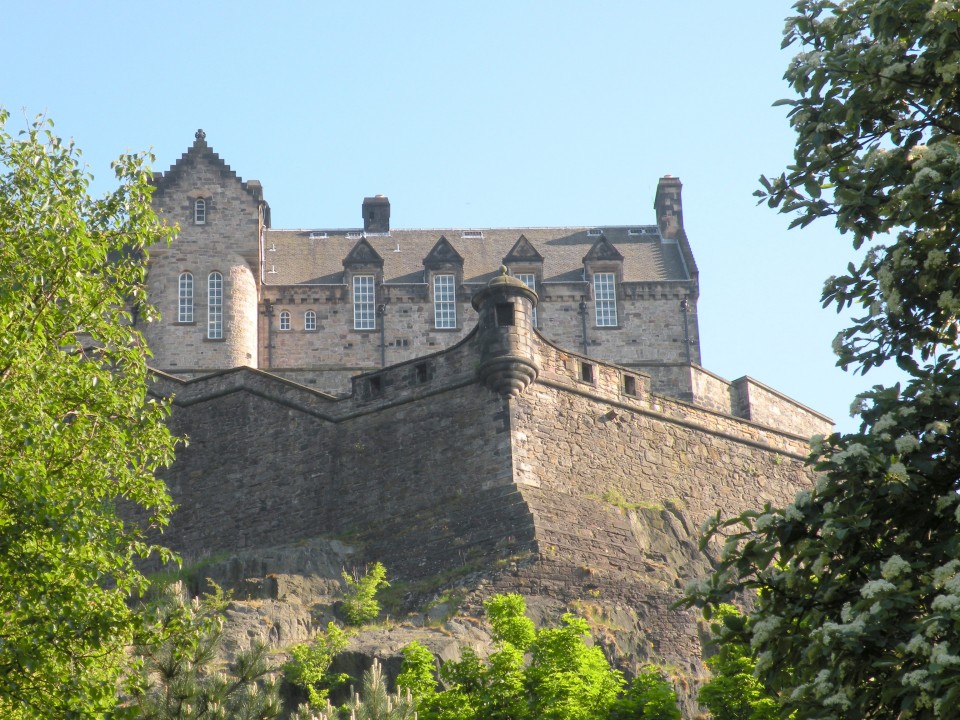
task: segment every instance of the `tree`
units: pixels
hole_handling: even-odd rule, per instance
[[[741,629],[724,628],[725,641],[747,642],[758,655],[757,672],[797,717],[926,718],[954,716],[960,693],[960,374],[956,371],[960,299],[960,7],[946,0],[800,0],[786,26],[784,45],[801,45],[785,76],[797,95],[784,101],[796,135],[795,162],[776,179],[763,179],[759,196],[772,207],[794,215],[794,227],[826,219],[850,237],[861,258],[824,285],[823,304],[855,311],[855,317],[834,343],[839,365],[863,371],[892,360],[908,375],[905,384],[862,393],[853,409],[863,420],[858,433],[814,439],[811,462],[821,474],[815,486],[786,508],[751,511],[729,521],[714,520],[707,538],[725,543],[718,571],[710,581],[689,587],[690,601],[706,606],[707,613],[732,592],[757,591],[757,601]]]
[[[676,694],[670,683],[661,673],[657,667],[652,666],[644,669],[629,683],[623,695],[614,704],[609,716],[610,720],[681,720],[681,714],[677,702]]]
[[[337,720],[341,717],[345,720],[416,720],[415,704],[410,691],[394,694],[388,693],[386,680],[379,662],[375,657],[371,668],[364,673],[360,692],[354,694],[350,701],[338,710],[328,704],[326,709],[317,716],[312,715],[309,711],[302,709],[295,716],[295,720]]]
[[[755,660],[749,645],[732,641],[721,643],[718,653],[704,660],[713,676],[701,689],[696,699],[707,708],[714,720],[774,720],[778,715],[779,704],[754,674]],[[712,632],[716,637],[725,626],[736,632],[742,631],[745,619],[733,605],[721,605],[713,617]]]
[[[346,585],[346,590],[341,613],[348,624],[357,626],[371,622],[377,618],[380,612],[380,605],[376,598],[376,594],[381,587],[389,586],[386,576],[386,568],[379,562],[375,562],[364,574],[355,577],[343,570],[342,577]]]
[[[16,138],[6,131],[8,113],[0,109],[0,715],[7,717],[73,717],[91,715],[111,707],[135,619],[126,598],[144,585],[134,562],[152,551],[139,526],[121,520],[115,509],[120,500],[139,507],[151,526],[164,525],[172,507],[164,485],[153,472],[171,461],[174,442],[164,423],[167,408],[147,396],[147,350],[127,308],[139,306],[142,320],[150,320],[144,285],[146,247],[169,238],[173,229],[163,226],[150,208],[151,185],[144,155],[122,155],[113,165],[120,186],[100,199],[88,195],[89,176],[80,165],[78,149],[54,135],[52,123],[39,119]]]
[[[220,666],[218,655],[223,635],[224,615],[229,598],[214,584],[211,593],[191,599],[180,582],[161,589],[156,601],[141,610],[143,624],[135,639],[132,655],[136,671],[127,681],[128,700],[116,715],[143,720],[273,720],[281,715],[281,703],[276,684],[268,680],[267,646],[259,642],[237,656],[228,674]]]
[[[420,717],[426,720],[518,720],[530,718],[560,720],[598,720],[607,718],[623,685],[622,675],[610,667],[600,648],[588,644],[589,630],[584,619],[566,614],[560,627],[536,629],[525,615],[525,602],[519,594],[496,595],[485,603],[496,649],[485,662],[467,648],[460,661],[443,663],[440,673],[445,689],[416,692],[424,686],[423,676],[434,667],[434,658],[424,649],[405,654],[401,685],[414,691]],[[528,665],[523,659],[527,653],[531,659]],[[664,720],[675,716],[663,715]]]
[[[310,707],[316,709],[325,703],[330,690],[345,682],[349,677],[344,674],[330,674],[329,669],[335,657],[347,647],[348,635],[331,621],[324,632],[319,632],[311,643],[302,643],[291,648],[291,660],[283,665],[284,678],[290,683],[306,691]]]

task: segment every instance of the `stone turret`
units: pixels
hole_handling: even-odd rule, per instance
[[[509,275],[506,267],[501,267],[501,273],[473,296],[472,304],[479,314],[478,330],[481,353],[478,375],[487,387],[504,396],[517,397],[538,377],[539,369],[532,340],[532,316],[538,300],[537,294],[521,281]]]

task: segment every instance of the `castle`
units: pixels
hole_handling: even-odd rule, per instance
[[[680,180],[666,175],[657,185],[653,223],[619,227],[404,230],[392,228],[390,201],[381,195],[362,200],[362,223],[354,228],[273,229],[261,184],[240,179],[198,133],[192,147],[166,172],[155,177],[154,207],[181,230],[173,244],[151,250],[147,288],[163,319],[144,327],[157,373],[152,392],[173,398],[172,429],[191,438],[165,477],[179,507],[163,542],[188,555],[271,546],[322,536],[349,537],[368,559],[382,560],[396,577],[423,577],[475,562],[509,561],[515,569],[493,582],[493,587],[574,598],[586,583],[602,598],[628,604],[661,657],[700,656],[695,617],[669,609],[684,581],[707,567],[695,544],[697,526],[719,509],[731,513],[769,501],[783,504],[812,479],[805,462],[809,435],[830,431],[829,419],[747,376],[731,383],[702,368],[697,320],[698,270],[684,229]]]

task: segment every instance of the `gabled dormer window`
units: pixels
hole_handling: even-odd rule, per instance
[[[433,277],[435,320],[435,329],[455,329],[457,324],[455,276],[451,274],[438,274]]]
[[[201,198],[196,198],[194,205],[194,224],[201,225],[206,224],[206,201]]]
[[[593,285],[596,315],[596,327],[616,327],[618,323],[617,312],[616,285],[616,277],[614,273],[608,272],[598,272],[593,274]]]
[[[526,285],[535,292],[537,292],[536,283],[536,273],[521,273],[515,273],[515,277]],[[538,327],[537,309],[535,305],[531,316],[533,327]]]
[[[371,330],[376,329],[375,308],[375,288],[373,275],[354,275],[353,281],[354,330]]]

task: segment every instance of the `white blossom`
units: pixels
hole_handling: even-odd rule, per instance
[[[956,611],[960,606],[960,597],[953,595],[937,595],[931,604],[931,608],[937,612],[951,613]]]
[[[902,455],[912,452],[920,448],[920,444],[916,437],[906,434],[898,438],[895,442],[895,447],[898,453]]]
[[[949,653],[949,648],[947,643],[937,643],[932,649],[930,655],[930,662],[941,665],[956,665],[960,664],[960,657]]]
[[[904,464],[898,462],[890,465],[888,472],[888,477],[893,480],[901,482],[908,480],[908,473]]]
[[[862,586],[860,592],[861,596],[867,599],[871,599],[881,594],[895,590],[895,586],[889,581],[882,579],[869,581]]]
[[[892,555],[886,562],[881,565],[881,574],[884,579],[891,580],[909,571],[911,568],[910,564],[904,560],[898,555]]]

